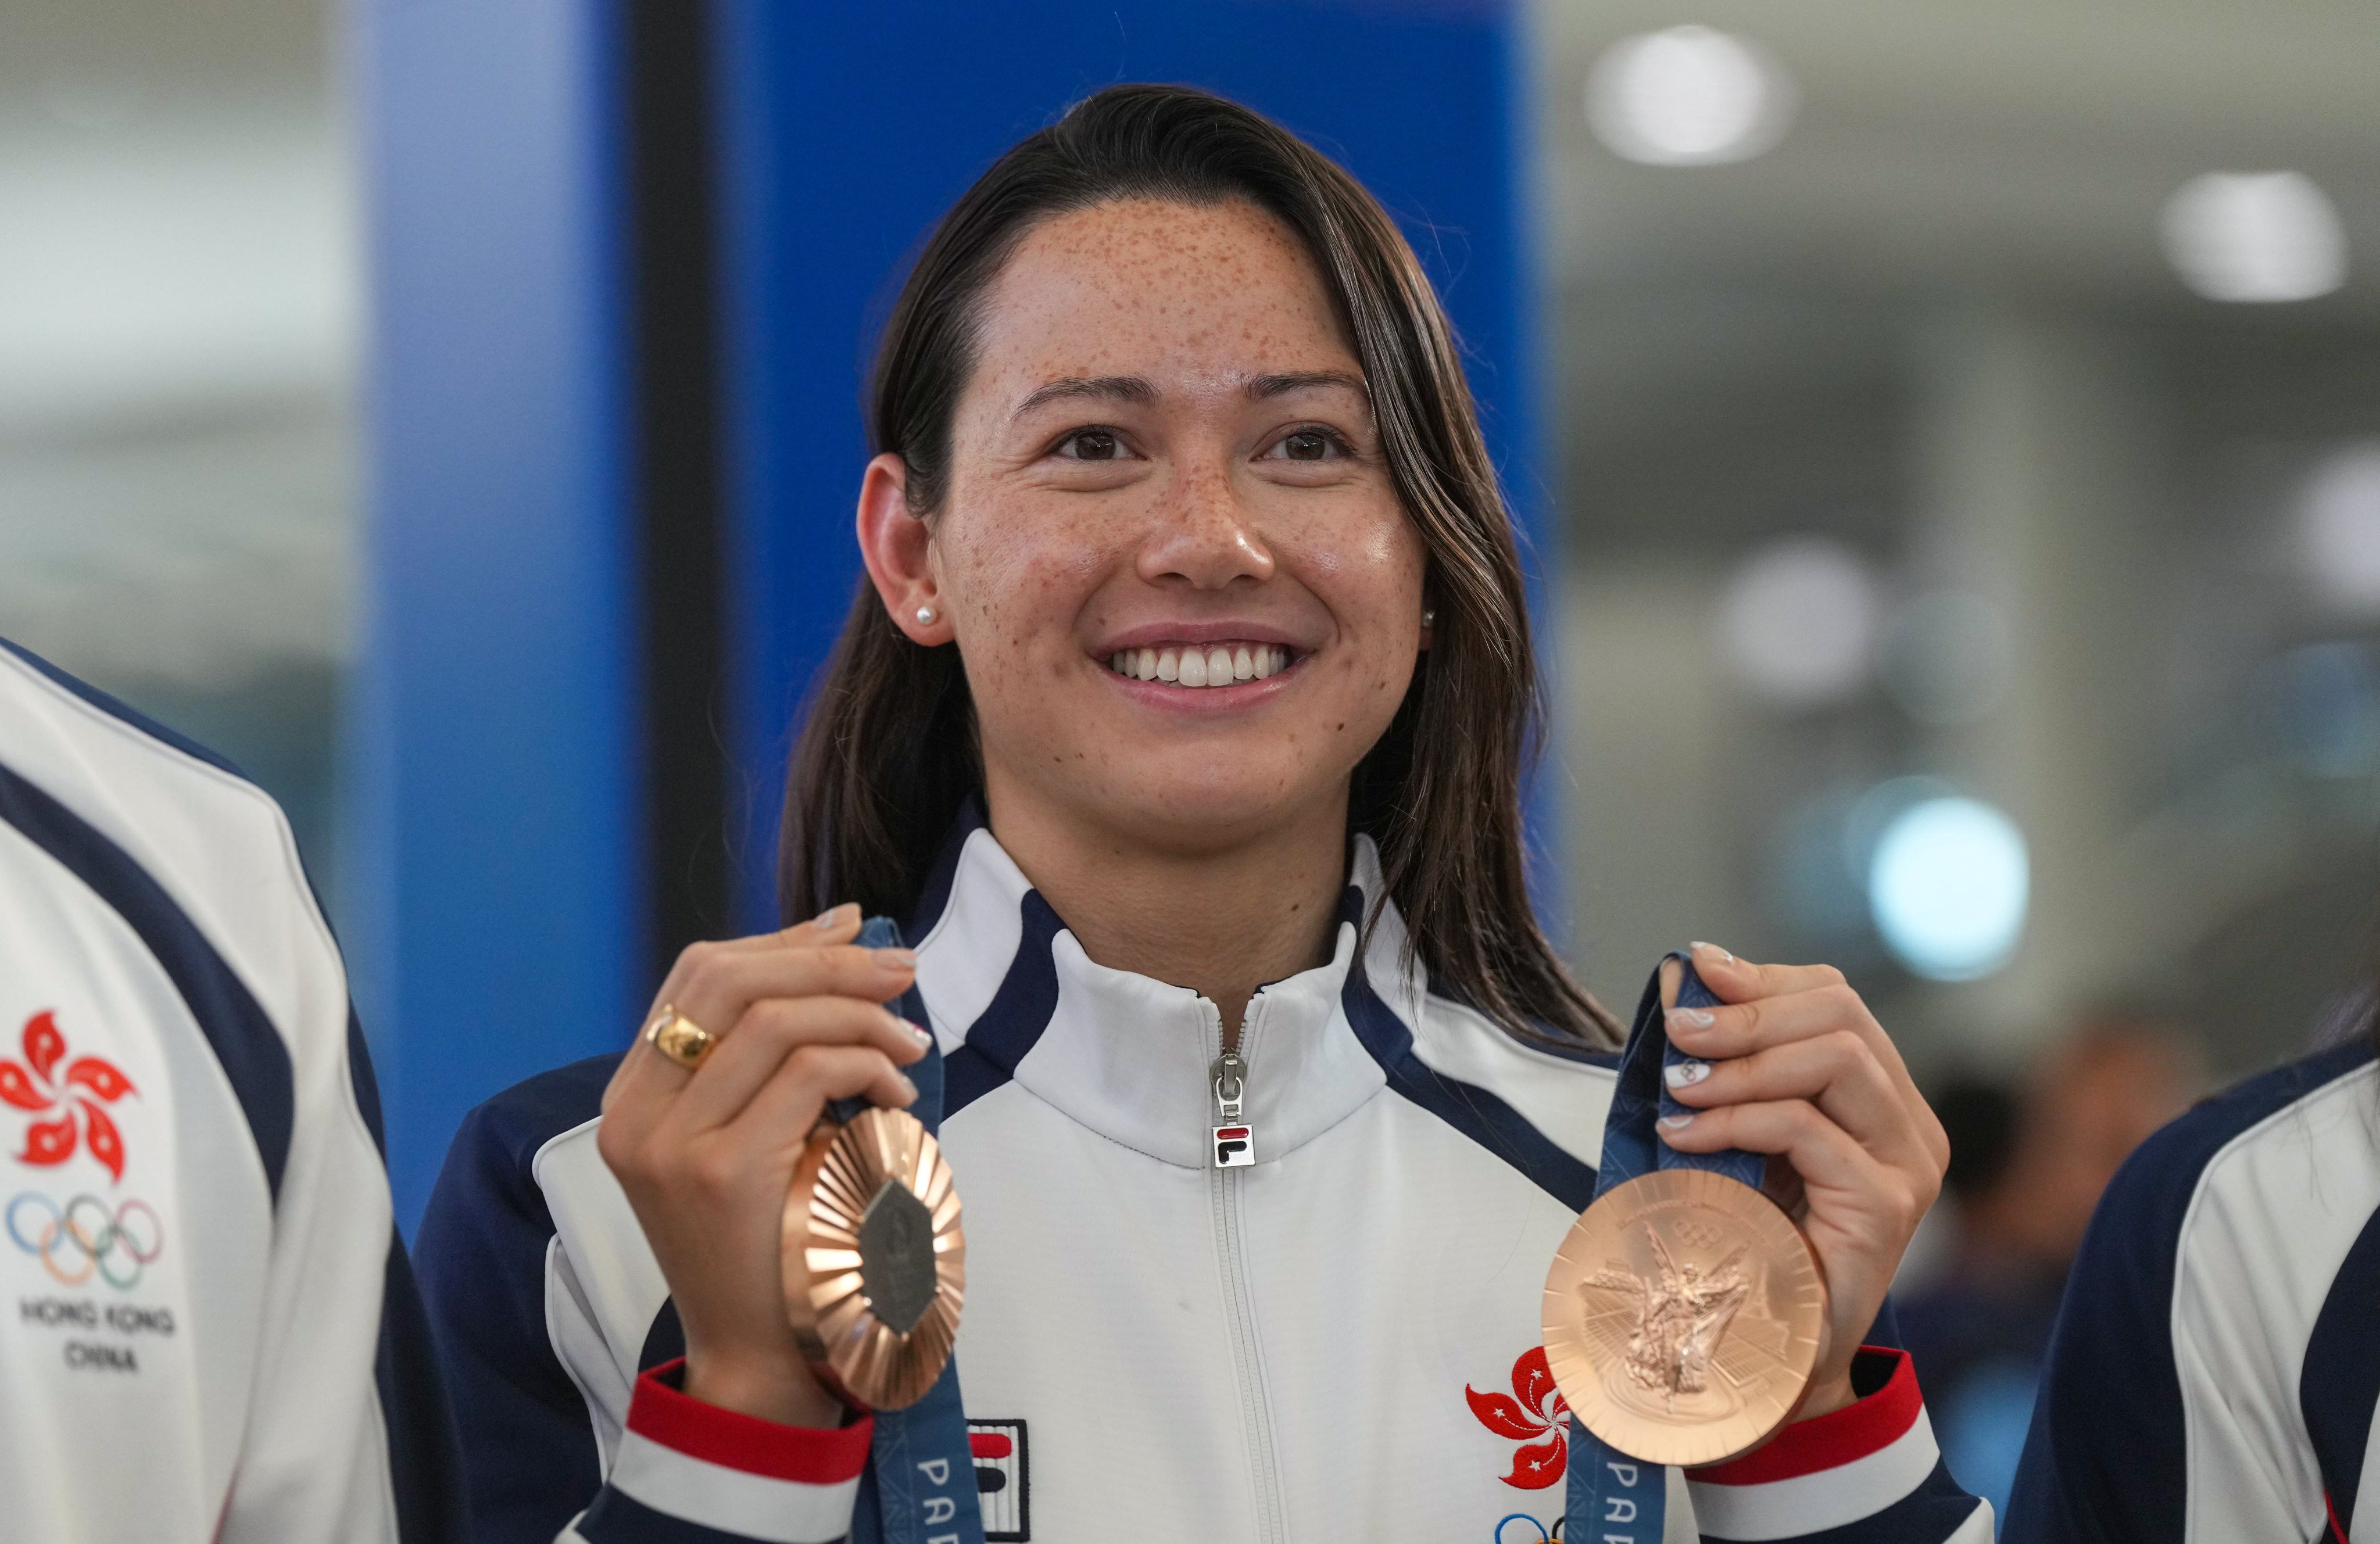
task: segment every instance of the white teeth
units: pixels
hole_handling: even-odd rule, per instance
[[[1289,667],[1290,652],[1284,646],[1240,643],[1197,647],[1125,649],[1112,652],[1108,661],[1111,669],[1128,678],[1162,681],[1194,688],[1231,686],[1236,682],[1266,678]]]

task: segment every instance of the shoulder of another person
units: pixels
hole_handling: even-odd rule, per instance
[[[2099,1201],[2075,1267],[2077,1287],[2106,1308],[2121,1300],[2163,1325],[2170,1313],[2179,1278],[2220,1260],[2289,1273],[2313,1233],[2361,1228],[2369,1217],[2373,1188],[2380,1183],[2380,1073],[2368,1044],[2358,1042],[2325,1051],[2240,1082],[2197,1105],[2146,1139],[2123,1163]],[[2233,1281],[2220,1295],[2252,1301],[2256,1288]],[[2344,1204],[2353,1216],[2327,1216]]]

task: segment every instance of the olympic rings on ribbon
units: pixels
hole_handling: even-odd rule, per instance
[[[19,1248],[39,1258],[51,1276],[62,1285],[79,1286],[95,1275],[120,1290],[129,1290],[139,1283],[145,1266],[157,1260],[164,1243],[162,1222],[147,1202],[129,1198],[112,1210],[103,1198],[86,1193],[76,1197],[62,1210],[48,1196],[27,1190],[9,1201],[5,1216],[6,1233]],[[23,1214],[29,1207],[37,1208],[38,1228],[29,1237]]]

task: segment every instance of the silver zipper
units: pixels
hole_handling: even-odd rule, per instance
[[[1247,1066],[1236,1048],[1226,1048],[1212,1064],[1212,1087],[1216,1115],[1212,1149],[1215,1168],[1225,1169],[1252,1166],[1256,1161],[1253,1150],[1253,1133],[1244,1117],[1243,1106]]]
[[[1248,1065],[1237,1048],[1224,1048],[1213,1064],[1211,1086],[1215,1108],[1214,1165],[1210,1172],[1210,1201],[1223,1278],[1225,1309],[1237,1390],[1240,1393],[1260,1540],[1265,1544],[1287,1544],[1286,1514],[1247,1275],[1240,1202],[1241,1170],[1253,1166],[1253,1134],[1244,1115]],[[1241,1044],[1249,1044],[1261,1004],[1252,1002],[1242,1029]],[[1210,1004],[1207,1007],[1220,1041],[1220,1015]],[[1227,1141],[1242,1144],[1236,1151],[1224,1151]]]

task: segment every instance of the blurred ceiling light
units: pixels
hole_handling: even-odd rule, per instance
[[[1792,79],[1779,65],[1744,39],[1701,25],[1683,25],[1625,38],[1607,49],[1590,69],[1585,87],[1586,117],[1597,137],[1613,152],[1631,161],[1663,166],[1708,165],[1743,161],[1766,152],[1782,140],[1798,100]]]
[[[1974,722],[1991,710],[2006,692],[2013,675],[2014,636],[2002,608],[1973,593],[1944,590],[1922,594],[1901,608],[1885,628],[1877,649],[1877,673],[1889,696],[1912,717],[1926,724],[1944,727]]]
[[[1971,980],[1987,975],[2007,962],[2022,935],[2029,897],[2029,861],[2023,835],[2007,816],[1987,803],[1960,795],[1912,803],[1889,821],[1876,843],[1868,870],[1868,903],[1876,929],[1894,955],[1913,974],[1942,981]]]
[[[2167,201],[2160,221],[2165,254],[2183,282],[2199,295],[2220,302],[2286,302],[2311,298],[2338,289],[2346,276],[2346,237],[2338,213],[2327,195],[2311,179],[2297,172],[2209,173],[2187,182]]]
[[[2338,610],[2363,617],[2380,615],[2380,442],[2362,442],[2337,451],[2318,465],[2302,488],[2298,509],[2298,532],[2306,577],[2317,594]]]
[[[1878,613],[1875,583],[1863,558],[1840,543],[1822,538],[1792,538],[1767,546],[1744,562],[1730,579],[1721,599],[1718,620],[1722,657],[1742,686],[1758,698],[1786,708],[1813,708],[1845,699],[1862,688],[1867,678]]]

